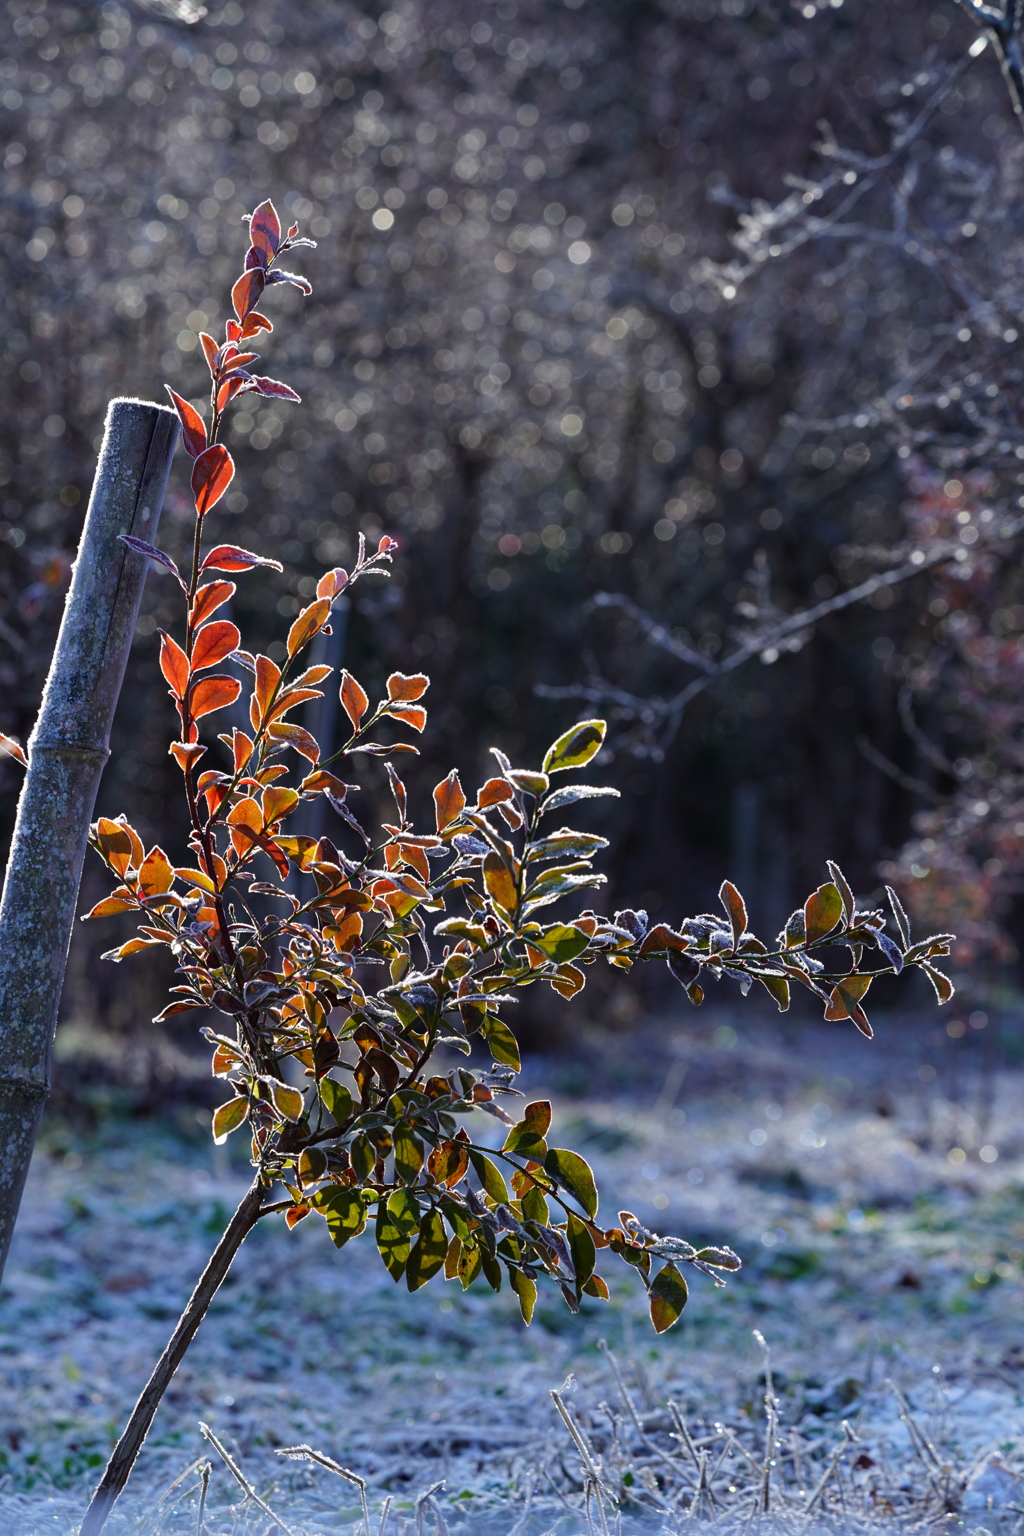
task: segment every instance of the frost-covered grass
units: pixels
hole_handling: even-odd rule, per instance
[[[622,1516],[623,1528],[673,1529],[692,1504],[706,1452],[702,1516],[723,1526],[749,1521],[764,1482],[766,1414],[760,1331],[770,1347],[780,1422],[768,1474],[769,1514],[796,1530],[824,1521],[917,1523],[943,1516],[1010,1531],[1024,1506],[1015,1478],[1024,1428],[1021,1298],[1024,1251],[1024,1073],[981,1061],[976,1041],[927,1079],[927,1040],[903,1021],[883,1022],[872,1046],[823,1027],[751,1030],[740,1042],[723,1016],[664,1026],[657,1080],[637,1081],[630,1043],[603,1041],[607,1090],[580,1097],[564,1062],[531,1067],[529,1094],[549,1093],[610,1198],[661,1229],[731,1243],[746,1265],[724,1292],[696,1280],[682,1324],[659,1340],[649,1330],[642,1291],[610,1268],[611,1306],[588,1302],[575,1320],[554,1292],[542,1297],[532,1329],[524,1329],[513,1297],[434,1283],[412,1296],[392,1286],[366,1237],[338,1253],[314,1217],[291,1233],[269,1221],[251,1236],[163,1405],[110,1531],[196,1531],[196,1473],[156,1502],[193,1461],[213,1460],[207,1520],[210,1532],[267,1532],[270,1518],[251,1504],[197,1427],[205,1420],[285,1527],[297,1533],[354,1531],[359,1521],[358,1491],[320,1467],[275,1456],[275,1448],[307,1443],[367,1478],[374,1526],[390,1494],[389,1536],[417,1529],[581,1533]],[[73,1531],[88,1492],[227,1215],[245,1188],[245,1166],[170,1128],[116,1122],[87,1142],[51,1125],[36,1161],[0,1299],[0,1523],[4,1536]],[[549,1395],[574,1376],[563,1397],[602,1476],[604,1511],[584,1508],[587,1470]],[[808,1499],[841,1446],[845,1446],[812,1510]],[[683,1414],[695,1460],[668,1405]],[[911,1426],[887,1380],[906,1393]]]

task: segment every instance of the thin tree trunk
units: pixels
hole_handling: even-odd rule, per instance
[[[112,1454],[80,1527],[80,1536],[99,1536],[109,1514],[126,1483],[147,1435],[163,1395],[200,1325],[240,1246],[259,1218],[264,1187],[257,1177],[238,1207],[209,1261],[163,1353],[137,1402],[127,1425]]]
[[[38,718],[28,749],[29,764],[20,799],[0,908],[0,1271],[2,1275],[50,1080],[52,1044],[92,812],[102,771],[109,754],[109,736],[137,618],[148,562],[118,539],[126,533],[153,541],[179,430],[176,414],[162,406],[129,399],[112,401],[66,607]]]

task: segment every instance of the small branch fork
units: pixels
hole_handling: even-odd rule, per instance
[[[871,576],[854,587],[817,604],[747,638],[720,663],[673,638],[664,627],[622,593],[597,593],[592,601],[594,608],[618,608],[630,616],[651,643],[684,663],[700,668],[702,674],[669,699],[644,699],[601,683],[555,687],[538,683],[534,691],[541,697],[581,699],[591,703],[612,702],[647,715],[659,717],[667,722],[661,747],[662,752],[672,741],[688,704],[721,677],[734,671],[755,656],[776,648],[781,642],[886,587],[894,586],[952,558],[955,551],[946,546],[930,553],[915,549],[908,560],[891,570]]]
[[[1015,112],[1020,123],[1024,128],[1024,63],[1021,50],[1020,26],[1024,0],[1005,0],[1003,10],[982,0],[959,0],[960,5],[991,40],[996,51]]]

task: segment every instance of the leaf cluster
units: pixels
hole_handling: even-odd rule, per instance
[[[859,911],[839,868],[793,915],[772,946],[750,933],[743,896],[727,881],[721,887],[722,914],[701,914],[672,927],[631,909],[605,916],[590,907],[556,918],[550,909],[604,884],[593,863],[607,841],[562,821],[570,806],[619,792],[561,778],[589,765],[605,741],[603,720],[577,722],[551,744],[539,768],[520,768],[493,748],[494,772],[468,797],[454,769],[433,790],[433,824],[416,827],[394,758],[416,753],[393,729],[425,730],[427,675],[395,671],[376,705],[348,671],[337,681],[350,735],[331,757],[288,715],[329,686],[330,668],[305,663],[305,650],[330,624],[332,605],[353,580],[386,570],[395,546],[386,536],[371,556],[361,543],[353,572],[331,570],[289,630],[283,663],[245,651],[235,624],[215,617],[236,589],[218,573],[243,571],[261,561],[235,545],[201,546],[204,520],[234,473],[229,454],[214,441],[241,366],[236,348],[251,331],[271,328],[255,308],[286,245],[270,203],[250,220],[251,244],[223,348],[204,343],[213,379],[211,432],[193,409],[175,396],[194,470],[196,545],[189,579],[176,571],[187,605],[182,638],[161,635],[160,665],[181,725],[169,749],[182,773],[191,829],[188,863],[149,848],[124,818],[98,820],[92,842],[117,884],[88,917],[136,913],[138,935],[109,954],[114,961],[164,945],[174,954],[180,980],[160,1018],[190,1009],[221,1016],[202,1030],[213,1048],[212,1071],[230,1091],[212,1120],[217,1142],[247,1126],[254,1167],[290,1226],[318,1215],[339,1248],[370,1227],[390,1276],[414,1291],[440,1272],[464,1285],[510,1283],[529,1322],[541,1276],[552,1279],[573,1311],[585,1296],[608,1296],[597,1255],[622,1259],[648,1287],[655,1329],[671,1327],[686,1301],[685,1266],[714,1277],[740,1267],[735,1253],[659,1236],[626,1211],[604,1227],[593,1172],[579,1153],[551,1142],[551,1105],[539,1101],[508,1113],[521,1056],[506,1014],[523,988],[545,983],[568,1000],[584,989],[588,966],[662,959],[697,1005],[710,977],[762,984],[784,1010],[794,981],[818,995],[829,1018],[848,1019],[870,1035],[862,1000],[875,977],[918,964],[944,1000],[952,988],[931,962],[948,951],[948,935],[912,944],[907,920],[894,896],[895,939],[880,911]],[[360,820],[338,761],[360,754],[383,758],[395,810],[370,832]],[[233,705],[243,689],[236,677],[214,670],[230,657],[249,673],[249,730],[223,732],[216,767],[203,764],[216,745],[200,741],[200,722]],[[288,822],[304,802],[323,795],[344,824],[336,839],[292,834]],[[481,1110],[505,1133],[498,1148],[479,1133]],[[140,553],[169,563],[160,552],[132,541]]]

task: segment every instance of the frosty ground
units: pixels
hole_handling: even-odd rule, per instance
[[[571,1060],[532,1062],[521,1084],[531,1097],[551,1096],[564,1139],[595,1163],[607,1221],[623,1206],[660,1230],[732,1244],[745,1269],[720,1292],[696,1275],[682,1323],[659,1340],[650,1332],[641,1286],[605,1264],[614,1299],[572,1318],[554,1291],[542,1297],[532,1328],[523,1328],[514,1298],[435,1282],[413,1296],[391,1284],[366,1237],[338,1253],[315,1217],[292,1232],[268,1220],[250,1237],[163,1405],[110,1531],[196,1531],[196,1473],[167,1489],[196,1460],[214,1461],[207,1517],[210,1533],[273,1530],[198,1430],[203,1420],[235,1458],[284,1531],[329,1534],[358,1528],[358,1490],[311,1463],[282,1460],[274,1449],[307,1443],[366,1478],[374,1527],[390,1494],[389,1536],[415,1530],[582,1533],[609,1524],[670,1530],[697,1514],[719,1526],[767,1507],[779,1521],[826,1522],[966,1525],[1010,1532],[1024,1517],[1024,1329],[1021,1315],[1024,1251],[1024,1075],[995,1044],[995,1023],[950,1037],[935,1015],[881,1019],[875,1043],[827,1026],[709,1014],[671,1016],[631,1037],[593,1036],[586,1046],[602,1063],[597,1086],[584,1095]],[[0,1298],[0,1526],[7,1536],[73,1531],[87,1493],[247,1177],[242,1145],[218,1156],[201,1130],[117,1120],[87,1139],[51,1124],[35,1161]],[[602,1504],[586,1508],[587,1469],[549,1394],[571,1379],[562,1397],[600,1471]],[[765,1363],[755,1328],[769,1346],[781,1425],[765,1473]],[[477,1134],[495,1139],[497,1124],[482,1117]]]

